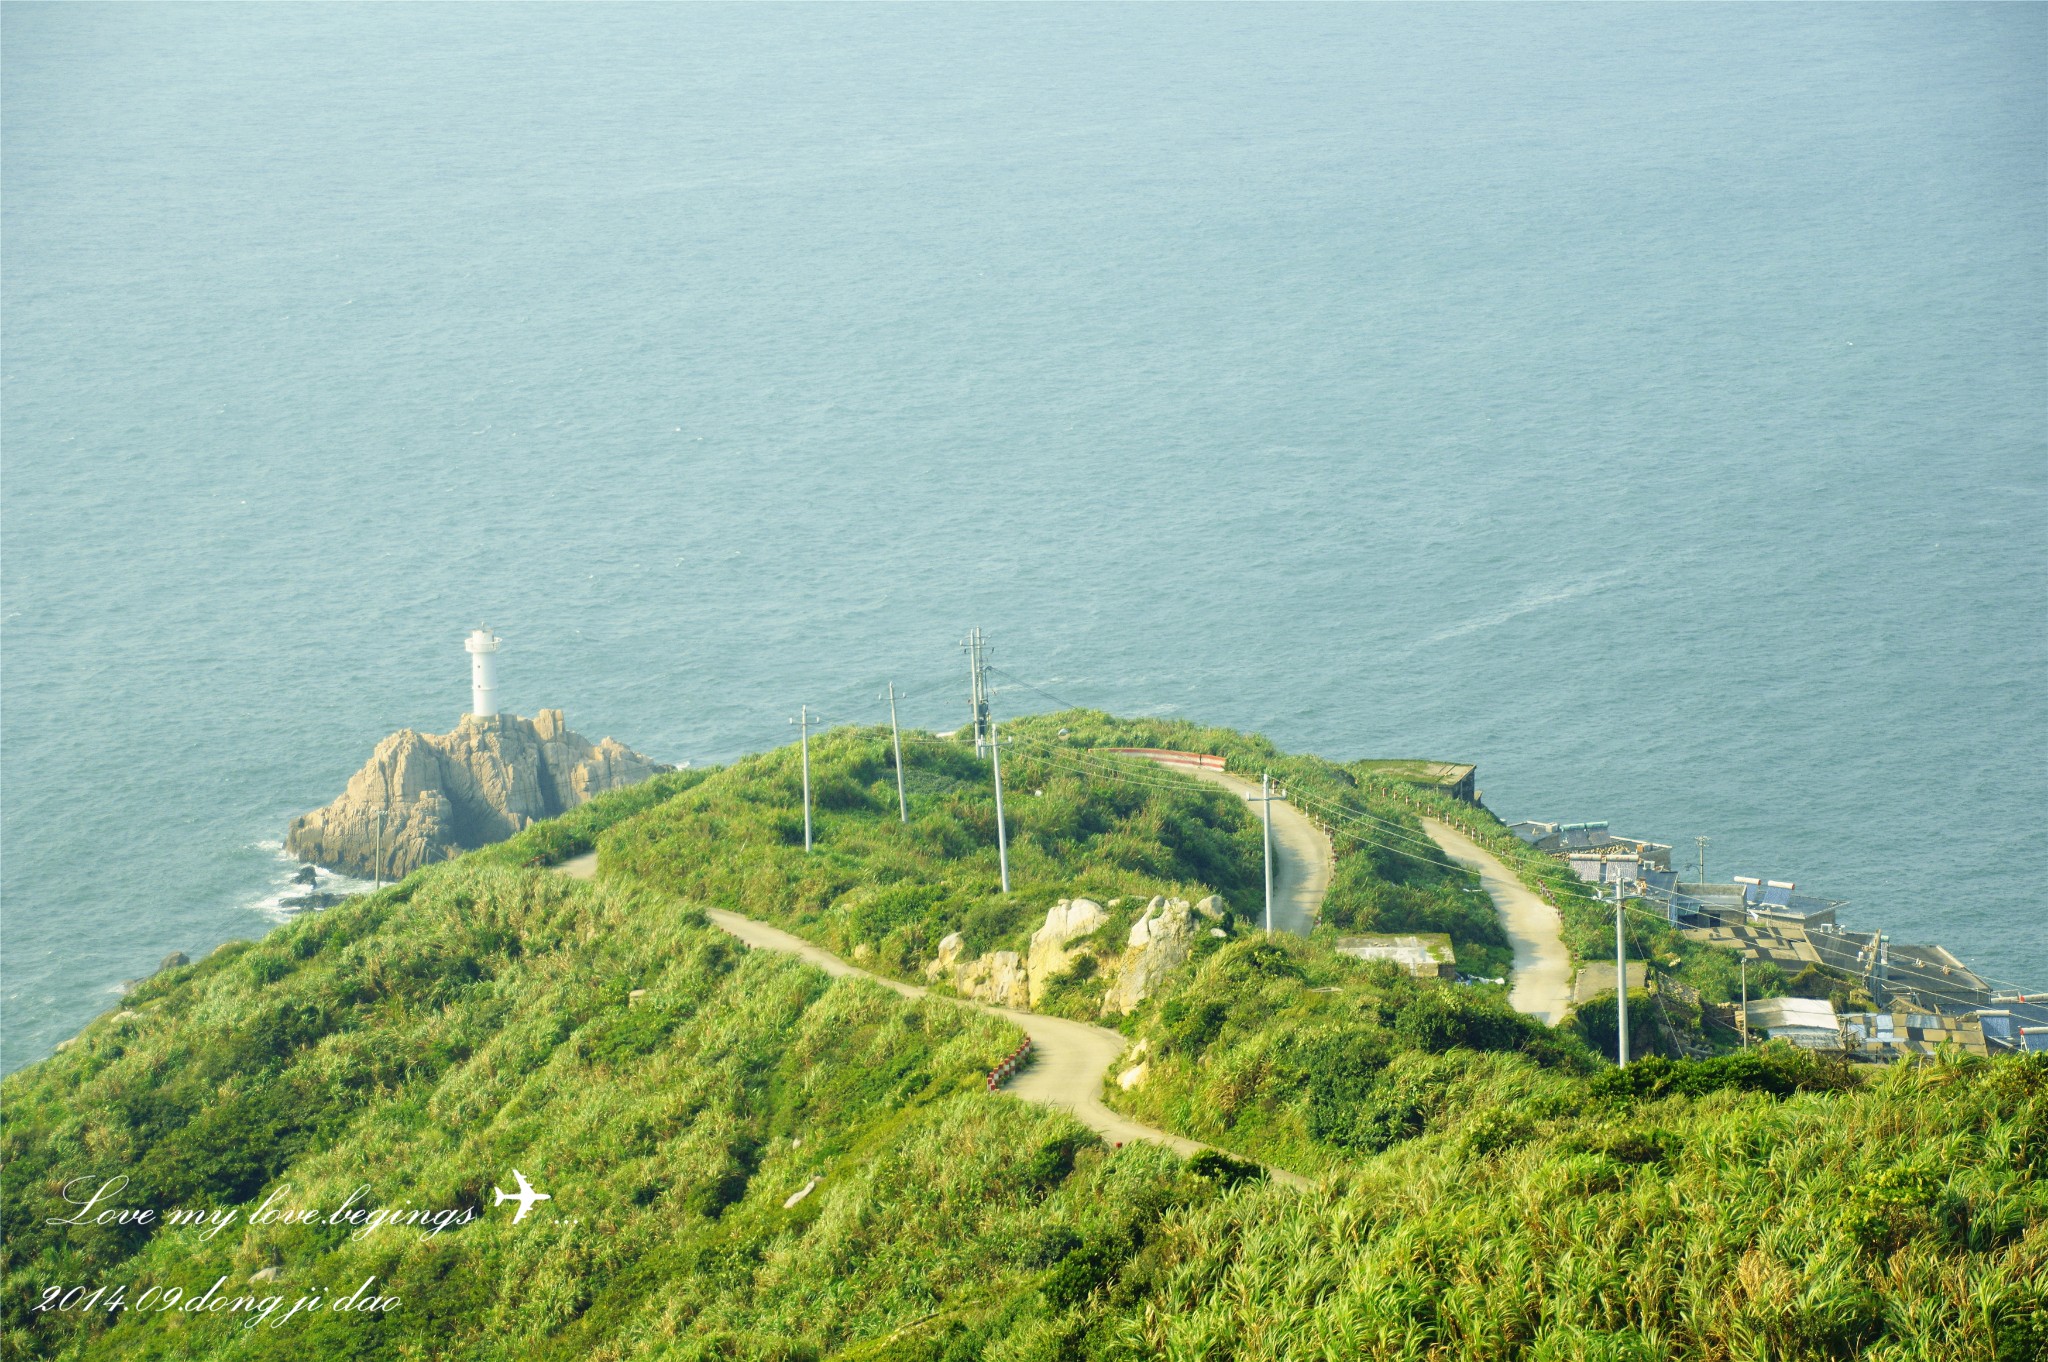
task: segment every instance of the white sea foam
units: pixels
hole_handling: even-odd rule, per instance
[[[1629,575],[1626,570],[1616,569],[1596,574],[1556,590],[1524,595],[1501,609],[1463,621],[1432,633],[1400,656],[1411,656],[1422,649],[1466,635],[1495,627],[1539,610],[1592,594]]]
[[[265,892],[244,904],[247,909],[264,914],[276,921],[285,921],[311,910],[287,906],[287,900],[315,894],[335,894],[348,895],[369,892],[376,887],[374,881],[356,878],[323,868],[315,868],[316,882],[310,885],[298,883],[295,878],[304,864],[284,851],[281,842],[265,842],[256,844],[272,851],[277,864]]]

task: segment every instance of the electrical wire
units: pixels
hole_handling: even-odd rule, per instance
[[[1063,709],[1084,709],[1088,707],[1073,702],[1052,693],[1007,671],[992,664],[984,664],[986,670],[1004,677],[1014,684],[1020,686],[1056,703]]]
[[[1454,860],[1432,841],[1425,841],[1393,821],[1321,797],[1289,788],[1287,800],[1328,820],[1331,834],[1455,873],[1470,874],[1472,869]],[[1100,749],[1077,748],[1009,734],[1005,740],[1035,751],[1035,758],[1082,776],[1177,792],[1207,792],[1198,777],[1178,775],[1153,763],[1161,779],[1147,779],[1130,768],[1146,758],[1117,756]],[[1672,911],[1686,895],[1651,884],[1624,900],[1623,912],[1674,928]],[[1974,999],[1960,991],[1942,990],[1938,984],[1916,984],[1900,989],[1962,1005],[1974,1005]],[[1549,885],[1548,889],[1562,899],[1607,911],[1613,907],[1612,901],[1578,890]],[[2021,984],[1972,969],[1968,972],[1994,992],[2005,991],[2025,996],[2030,991]],[[1066,708],[1084,708],[993,665],[988,669]],[[904,735],[905,742],[952,745],[948,740],[914,733]],[[1336,826],[1340,821],[1362,826],[1380,835],[1375,837],[1350,827]],[[1645,900],[1663,902],[1663,911],[1645,905]],[[1847,974],[1839,967],[1816,962],[1837,974]],[[911,697],[898,695],[899,705]]]

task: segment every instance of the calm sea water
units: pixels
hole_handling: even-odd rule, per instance
[[[1707,833],[1711,874],[1761,873],[1852,902],[1848,921],[1947,944],[1997,976],[2048,987],[2044,636],[2048,11],[2027,7],[363,8],[6,6],[4,17],[4,1066],[39,1058],[164,956],[266,931],[287,818],[332,797],[387,731],[449,725],[468,702],[461,634],[483,619],[503,634],[502,697],[669,759],[719,760],[786,740],[797,705],[871,722],[886,679],[912,693],[905,719],[950,728],[966,708],[959,636],[979,624],[1008,672],[1075,702],[1238,725],[1329,756],[1418,755],[1477,762],[1487,802],[1508,817],[1598,818],[1690,851]],[[1012,686],[998,712],[1052,703]]]

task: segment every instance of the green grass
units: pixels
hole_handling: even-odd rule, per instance
[[[984,1092],[981,1075],[1019,1039],[1001,1020],[742,949],[706,924],[702,906],[736,907],[906,975],[945,929],[983,949],[1018,945],[1057,897],[1125,898],[1218,891],[1241,917],[1257,901],[1258,832],[1239,800],[1186,781],[1118,782],[1063,747],[1109,742],[1215,751],[1411,829],[1418,813],[1458,816],[1507,859],[1483,813],[1213,729],[1072,714],[1019,723],[1009,776],[1014,892],[998,892],[985,768],[958,744],[912,744],[912,822],[898,824],[886,745],[876,732],[829,733],[815,745],[818,850],[803,853],[793,753],[664,777],[388,889],[151,979],[61,1053],[0,1083],[5,1354],[65,1358],[1118,1358],[2038,1358],[2048,1342],[2048,1065],[2039,1056],[1904,1064],[1868,1077],[1777,1046],[1710,1061],[1605,1066],[1573,1029],[1547,1030],[1508,1010],[1500,989],[1446,986],[1336,955],[1325,938],[1217,942],[1125,1023],[1150,1075],[1112,1100],[1143,1119],[1322,1179],[1304,1194],[1213,1157],[1185,1162],[1152,1145],[1110,1150],[1064,1115]],[[555,1198],[515,1228],[508,1207],[444,1232],[238,1225],[205,1242],[184,1231],[51,1226],[67,1178],[129,1175],[128,1205],[335,1205],[364,1183],[381,1206],[485,1206],[516,1165]],[[222,1316],[37,1317],[30,1309],[48,1283],[241,1284],[271,1265],[282,1295],[374,1277],[404,1304],[387,1317],[242,1330]],[[1361,845],[1342,854],[1332,901],[1352,922],[1446,909],[1469,879],[1417,858]],[[605,878],[590,886],[537,869],[596,846]],[[1089,980],[1074,980],[1064,1004],[1089,1011]]]

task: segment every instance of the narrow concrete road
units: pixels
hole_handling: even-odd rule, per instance
[[[1561,939],[1561,921],[1557,910],[1521,883],[1503,863],[1459,831],[1435,819],[1421,819],[1426,832],[1452,859],[1479,873],[1483,885],[1496,906],[1513,950],[1510,1002],[1516,1010],[1554,1025],[1569,1011],[1571,961]]]
[[[1030,1063],[1004,1090],[1027,1101],[1064,1110],[1113,1144],[1141,1140],[1163,1145],[1185,1156],[1211,1147],[1137,1122],[1109,1108],[1100,1097],[1104,1078],[1128,1045],[1122,1034],[1086,1023],[945,996],[943,1000],[1007,1018],[1032,1038],[1033,1051]],[[713,924],[751,947],[791,954],[835,977],[865,977],[907,998],[922,999],[934,996],[925,988],[875,974],[848,963],[823,948],[780,929],[726,910],[706,909]],[[595,878],[596,858],[594,852],[561,864],[559,872],[587,881]],[[1283,1169],[1267,1167],[1274,1181],[1300,1188],[1313,1186],[1308,1180]]]
[[[1277,801],[1272,807],[1274,851],[1274,930],[1307,936],[1312,931],[1331,882],[1335,857],[1329,840],[1313,822],[1291,804]],[[1242,797],[1259,795],[1259,783],[1219,770],[1161,762],[1164,768],[1218,785]],[[1247,805],[1255,818],[1262,814],[1259,804]]]

